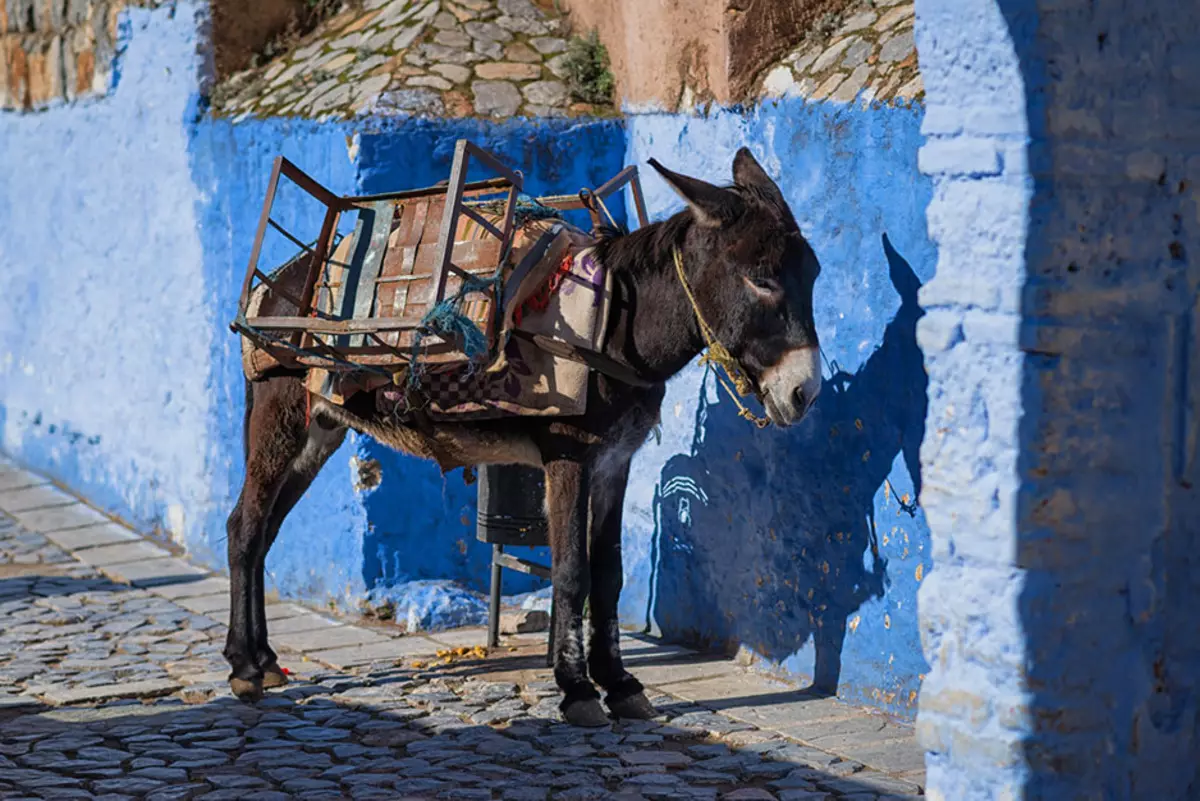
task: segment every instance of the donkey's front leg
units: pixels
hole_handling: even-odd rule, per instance
[[[583,606],[589,592],[590,579],[587,548],[587,510],[588,506],[587,471],[581,460],[559,458],[546,463],[546,501],[552,560],[553,601],[555,609],[554,671],[556,682],[564,694],[560,709],[566,721],[574,725],[596,727],[610,722],[599,701],[599,695],[588,678],[583,635]]]
[[[623,503],[629,475],[630,460],[624,460],[613,467],[594,474],[590,483],[591,513],[590,553],[591,589],[590,599],[591,635],[588,661],[591,675],[607,692],[605,702],[611,712],[619,718],[650,719],[658,714],[645,696],[642,684],[624,668],[619,643],[618,602],[623,583],[623,572],[621,543]]]

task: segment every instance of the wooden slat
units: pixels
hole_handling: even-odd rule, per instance
[[[251,327],[265,331],[308,332],[334,334],[348,334],[403,330],[416,327],[405,320],[385,319],[351,320],[327,320],[310,317],[273,317],[250,317],[245,322]]]

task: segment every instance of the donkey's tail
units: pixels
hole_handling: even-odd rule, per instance
[[[244,379],[245,394],[244,401],[243,437],[243,449],[244,461],[248,463],[249,451],[249,428],[253,405],[254,396],[253,385],[249,379]]]

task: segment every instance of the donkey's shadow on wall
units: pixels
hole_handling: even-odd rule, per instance
[[[914,483],[913,497],[896,499],[909,513],[920,490],[919,448],[924,434],[927,380],[916,336],[919,278],[883,236],[891,280],[902,304],[887,328],[881,345],[854,375],[834,367],[809,417],[792,429],[757,432],[737,415],[727,397],[715,405],[708,404],[709,386],[702,388],[692,455],[676,455],[664,467],[656,494],[657,562],[651,605],[653,619],[666,637],[726,651],[742,643],[773,662],[787,660],[811,639],[815,650],[813,692],[836,694],[848,618],[868,600],[882,596],[888,583],[886,559],[881,555],[874,517],[876,496],[901,453]]]

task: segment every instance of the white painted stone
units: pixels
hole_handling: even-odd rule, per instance
[[[763,93],[769,97],[784,97],[796,84],[795,77],[791,69],[785,65],[779,65],[772,69],[765,78],[763,84]]]
[[[910,100],[915,98],[924,91],[923,80],[922,76],[918,74],[917,76],[896,91],[896,96],[901,99]]]

